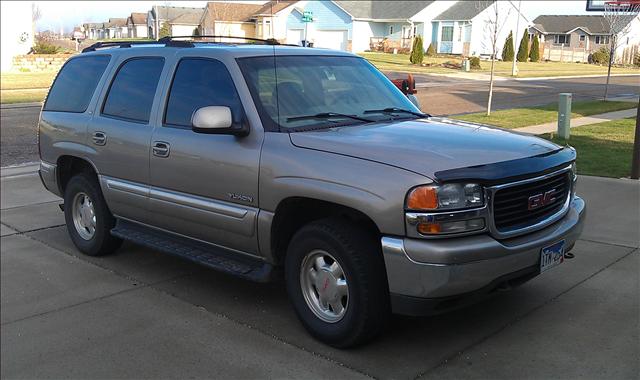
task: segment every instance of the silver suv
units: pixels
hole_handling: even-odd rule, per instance
[[[410,315],[437,313],[461,306],[482,296],[521,283],[562,262],[582,231],[586,203],[575,194],[575,150],[540,139],[486,126],[432,117],[423,113],[379,71],[362,58],[345,52],[278,45],[274,43],[235,44],[166,39],[151,43],[99,43],[70,59],[58,74],[43,107],[39,124],[40,176],[47,189],[65,198],[63,206],[69,235],[78,249],[88,255],[104,255],[116,250],[124,239],[183,257],[227,273],[260,282],[284,277],[291,302],[303,325],[315,337],[338,348],[364,343],[381,331],[392,312]]]

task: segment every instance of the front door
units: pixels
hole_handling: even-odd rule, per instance
[[[164,64],[164,58],[149,55],[128,59],[116,63],[119,67],[104,92],[103,99],[95,109],[93,119],[88,128],[89,157],[98,170],[102,189],[111,211],[116,216],[146,223],[148,219],[147,211],[149,172],[149,146],[153,129],[151,118],[158,106],[158,102],[154,102]],[[83,77],[76,80],[82,81]]]
[[[258,174],[260,151],[263,135],[262,130],[253,129],[248,136],[240,137],[230,135],[197,133],[191,130],[191,119],[194,112],[203,106],[226,106],[231,108],[233,123],[248,123],[243,106],[227,66],[219,60],[193,57],[184,55],[177,63],[168,91],[166,107],[153,134],[150,161],[150,212],[154,218],[153,225],[169,231],[250,254],[257,254],[257,242],[256,225],[258,209]],[[235,65],[237,77],[241,75]]]
[[[448,54],[452,53],[453,43],[453,37],[454,25],[442,25],[441,32],[440,44],[439,45],[440,49],[439,53],[443,53]]]

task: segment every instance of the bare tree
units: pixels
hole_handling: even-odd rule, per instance
[[[604,94],[604,100],[607,100],[611,71],[612,66],[615,61],[615,57],[616,51],[624,37],[630,32],[631,22],[637,16],[640,11],[640,2],[636,0],[622,0],[620,1],[609,1],[605,2],[603,18],[604,27],[609,30],[609,56],[608,69]]]
[[[483,44],[491,48],[491,64],[489,90],[486,115],[490,116],[491,111],[493,90],[495,61],[498,53],[498,40],[505,23],[508,19],[512,9],[513,8],[509,7],[507,13],[500,9],[499,1],[476,1],[476,8],[480,13],[486,10],[487,16],[484,21],[484,35],[486,38]]]
[[[32,37],[36,38],[35,37],[36,29],[36,25],[37,21],[41,19],[42,15],[41,9],[38,6],[35,2],[33,3],[32,4],[32,22],[31,26],[32,32]]]

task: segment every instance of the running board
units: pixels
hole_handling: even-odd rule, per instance
[[[261,260],[252,258],[204,243],[134,223],[118,219],[116,226],[111,231],[112,235],[153,249],[181,257],[217,270],[256,282],[268,282],[272,280],[273,266]]]

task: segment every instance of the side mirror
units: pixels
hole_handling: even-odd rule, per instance
[[[242,125],[234,125],[231,110],[229,107],[223,106],[208,106],[197,109],[192,116],[192,130],[197,133],[212,134],[246,135],[249,129]]]
[[[406,94],[407,98],[419,109],[421,109],[420,106],[418,99],[414,94]]]

